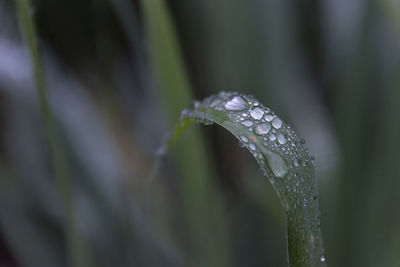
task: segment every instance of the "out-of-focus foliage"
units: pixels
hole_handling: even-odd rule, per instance
[[[327,261],[329,266],[400,266],[400,164],[400,54],[400,4],[393,0],[366,1],[322,0],[315,1],[195,0],[160,1],[152,0],[31,0],[39,37],[50,101],[71,172],[77,224],[82,238],[89,244],[88,255],[96,266],[211,266],[219,262],[231,266],[286,266],[284,212],[271,186],[259,173],[249,153],[238,148],[234,139],[222,130],[212,127],[203,130],[204,140],[199,147],[177,149],[163,159],[156,176],[152,175],[156,152],[164,135],[178,118],[172,118],[193,96],[199,98],[225,90],[252,94],[275,111],[307,140],[306,145],[314,156],[319,186],[321,215]],[[50,154],[33,80],[29,54],[22,41],[14,1],[0,0],[0,266],[67,266],[63,222],[65,213],[54,175],[53,160]],[[155,41],[161,52],[156,56],[148,16],[161,16],[154,9],[145,10],[144,1],[165,5],[171,30]],[[185,96],[174,85],[183,83],[167,74],[163,80],[153,56],[169,59],[171,69],[180,64],[188,74]],[[209,199],[204,194],[205,183],[186,176],[198,158],[207,158],[207,183],[213,188]],[[181,142],[187,144],[202,134],[197,129],[187,134]],[[166,40],[174,37],[174,30],[177,38],[176,48],[168,49]],[[164,73],[169,70],[166,63],[163,68]]]

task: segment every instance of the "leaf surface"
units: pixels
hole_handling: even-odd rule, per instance
[[[264,106],[253,97],[235,93],[220,92],[220,94],[211,96],[202,101],[196,101],[193,107],[182,112],[180,123],[170,139],[169,146],[176,142],[185,129],[195,122],[199,122],[208,125],[215,123],[225,128],[239,140],[241,145],[247,148],[259,164],[261,172],[269,181],[277,192],[286,214],[288,245],[289,266],[326,266],[326,260],[324,254],[323,243],[320,226],[318,203],[317,183],[312,159],[304,145],[305,141],[297,136],[291,127],[280,119],[274,112]]]

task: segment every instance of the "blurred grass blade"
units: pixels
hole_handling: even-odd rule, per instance
[[[395,29],[396,30],[398,35],[400,35],[400,5],[398,1],[394,0],[377,0],[376,2],[383,12],[383,13],[392,24]]]
[[[173,122],[180,113],[192,100],[192,94],[187,75],[184,68],[183,60],[180,54],[177,39],[174,32],[172,22],[163,0],[144,0],[143,5],[145,16],[147,29],[153,62],[154,67],[159,79],[162,98],[167,108],[168,118]]]
[[[179,172],[179,184],[184,202],[184,207],[190,235],[190,247],[197,261],[203,266],[215,267],[232,266],[229,262],[230,255],[226,232],[227,228],[221,211],[222,207],[218,197],[215,176],[206,155],[205,143],[200,132],[197,131],[179,143],[176,155],[177,168]],[[167,8],[163,0],[142,0],[154,71],[158,77],[160,93],[170,124],[174,123],[183,108],[187,106],[192,100],[192,94],[188,79],[180,53],[178,44]],[[188,149],[197,153],[187,153]]]
[[[172,137],[168,146],[172,146],[186,128],[195,122],[201,122],[205,124],[215,123],[223,127],[233,134],[251,153],[258,163],[264,176],[270,181],[277,193],[286,212],[289,262],[290,266],[326,266],[319,217],[317,185],[314,168],[311,158],[301,139],[297,136],[291,128],[267,108],[263,106],[251,96],[246,96],[236,93],[227,93],[223,92],[218,95],[209,97],[202,102],[196,102],[194,108],[182,111],[181,122]]]
[[[61,196],[65,206],[65,220],[64,224],[67,241],[67,249],[70,254],[72,266],[86,267],[90,266],[88,260],[85,256],[85,251],[81,242],[77,228],[75,224],[73,202],[73,198],[71,186],[71,179],[68,168],[66,157],[59,138],[56,132],[56,127],[47,96],[44,73],[39,50],[36,31],[32,17],[29,0],[18,0],[17,5],[19,16],[20,25],[32,59],[35,83],[38,95],[46,132],[51,152],[56,177]]]

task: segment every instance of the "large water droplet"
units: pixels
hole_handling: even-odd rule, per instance
[[[281,133],[279,133],[277,138],[279,143],[281,144],[285,144],[287,141],[286,135]]]
[[[265,120],[269,122],[273,120],[274,116],[270,114],[266,114],[265,116]]]
[[[271,125],[270,124],[262,123],[263,124],[258,124],[255,128],[255,133],[259,135],[263,135],[268,133],[271,129]]]
[[[256,120],[260,120],[263,116],[264,114],[264,110],[260,107],[255,107],[251,109],[249,113],[252,118]]]
[[[279,118],[275,118],[272,122],[272,126],[277,129],[281,128],[282,126],[282,122]]]
[[[253,124],[253,122],[249,120],[246,120],[242,122],[242,124],[248,127],[252,126]]]
[[[224,106],[226,110],[237,111],[243,110],[248,107],[246,106],[248,105],[246,101],[240,96],[234,96],[234,97],[230,99],[230,100],[226,102]]]
[[[289,169],[288,165],[283,157],[277,153],[265,148],[266,147],[261,146],[260,148],[265,158],[266,162],[273,173],[275,177],[282,178],[287,174]]]

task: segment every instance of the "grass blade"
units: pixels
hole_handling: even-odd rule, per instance
[[[251,153],[258,163],[264,176],[268,178],[279,196],[282,205],[286,213],[289,262],[289,266],[326,266],[326,260],[324,254],[322,235],[320,229],[317,186],[314,167],[307,150],[303,145],[304,141],[297,136],[292,129],[271,111],[262,105],[251,96],[246,96],[236,93],[227,93],[223,92],[218,95],[210,97],[201,102],[196,102],[193,108],[182,111],[181,121],[167,146],[172,146],[187,127],[196,122],[207,124],[215,123],[225,128],[237,138]]]
[[[67,246],[72,266],[85,267],[90,266],[88,259],[85,254],[85,251],[76,226],[73,205],[73,197],[71,185],[71,177],[69,173],[66,157],[58,135],[56,131],[56,127],[52,112],[48,101],[45,80],[41,58],[36,35],[37,36],[35,27],[31,13],[29,0],[18,0],[17,5],[19,16],[20,25],[32,59],[35,83],[39,99],[40,107],[42,112],[45,129],[54,165],[55,174],[63,203],[65,207],[65,222],[64,222]]]
[[[231,266],[229,241],[227,241],[226,226],[221,211],[222,205],[218,197],[215,175],[210,166],[210,162],[207,158],[206,147],[201,131],[196,132],[181,141],[177,148],[176,161],[180,179],[178,181],[184,200],[183,208],[189,230],[189,250],[193,250],[194,258],[203,266],[218,267]],[[167,114],[166,118],[173,124],[183,108],[187,106],[192,100],[192,92],[187,74],[184,67],[184,62],[181,56],[171,17],[166,4],[164,0],[143,0],[143,9],[153,66],[159,82],[160,94]],[[197,153],[187,153],[188,149]]]

